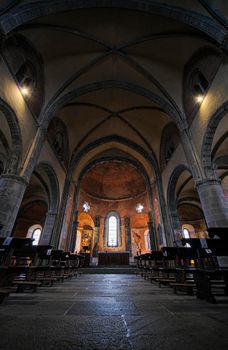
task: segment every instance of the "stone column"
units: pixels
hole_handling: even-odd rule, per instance
[[[77,230],[79,222],[78,221],[78,209],[75,214],[75,216],[74,220],[72,224],[72,232],[71,236],[72,238],[70,243],[70,247],[69,248],[71,252],[74,252],[75,250],[76,241],[77,237]]]
[[[0,236],[5,237],[11,235],[21,204],[27,186],[30,180],[34,169],[36,165],[45,139],[46,133],[46,129],[39,127],[37,131],[36,135],[31,146],[26,159],[23,165],[20,176],[13,174],[3,174],[0,179],[0,225],[1,229],[0,232]],[[11,163],[11,168],[13,167]]]
[[[21,173],[24,178],[29,182],[35,167],[37,164],[40,154],[42,148],[45,141],[46,133],[46,128],[40,127],[39,127],[37,131],[34,139],[29,151],[26,159]]]
[[[181,133],[181,138],[183,149],[185,153],[186,159],[189,166],[189,168],[195,181],[201,181],[203,178],[203,171],[201,166],[200,157],[196,148],[192,140],[191,131],[188,129],[183,129]]]
[[[129,255],[131,258],[132,254],[131,239],[131,230],[130,219],[129,217],[125,217],[124,219],[125,233],[126,249],[126,251],[129,251]]]
[[[63,192],[62,194],[61,201],[59,209],[59,214],[57,218],[55,233],[55,234],[52,238],[52,245],[57,249],[59,245],[61,240],[61,236],[65,218],[66,216],[67,205],[70,192],[71,179],[70,178],[68,174],[65,179]],[[72,224],[73,222],[73,216],[72,218]],[[72,213],[73,215],[73,210]]]
[[[100,225],[100,216],[95,216],[95,225],[93,237],[93,250],[92,255],[93,257],[97,257],[98,255],[98,245],[99,241]]]
[[[40,243],[42,245],[46,245],[51,244],[53,229],[55,224],[56,218],[57,213],[52,211],[48,211],[46,215],[46,218],[42,232]]]
[[[224,194],[220,181],[216,179],[207,179],[197,183],[196,187],[199,195],[205,218],[208,228],[217,227],[228,227],[228,201]]]
[[[26,188],[28,184],[26,180],[22,177],[15,175],[6,175],[8,174],[0,176],[0,228],[1,226],[0,233],[0,237],[6,237],[11,235],[16,219],[19,210]]]
[[[155,200],[157,200],[157,206],[159,214],[159,222],[155,220],[155,224],[157,228],[159,223],[160,225],[160,229],[159,236],[161,233],[163,244],[164,245],[171,245],[173,241],[173,237],[174,236],[170,237],[172,235],[172,231],[170,222],[167,211],[167,207],[164,198],[163,194],[162,185],[160,179],[156,179],[158,180],[152,182],[151,187],[152,196],[153,204],[153,209],[155,212]]]
[[[181,225],[177,211],[176,207],[170,209],[170,220],[172,225],[171,232],[172,237],[170,237],[170,244],[175,246],[177,245],[177,241],[180,239],[180,235],[181,229],[182,231]]]
[[[156,232],[154,226],[153,218],[153,214],[150,210],[148,213],[149,218],[148,225],[149,234],[151,247],[151,250],[155,250],[157,249],[156,238]]]

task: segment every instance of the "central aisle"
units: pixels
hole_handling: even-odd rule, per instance
[[[161,289],[138,276],[132,275],[102,275],[90,274],[50,287],[40,288],[36,294],[13,294],[0,305],[0,350],[11,350],[47,350],[71,350],[90,349],[99,350],[126,349],[202,350],[227,349],[228,335],[228,306],[227,301],[221,304],[213,305],[195,299],[195,297],[174,295],[171,289],[165,287]]]

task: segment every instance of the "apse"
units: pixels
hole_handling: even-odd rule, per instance
[[[78,200],[78,224],[77,233],[81,238],[81,243],[80,250],[85,251],[93,257],[97,256],[98,251],[117,252],[130,251],[130,256],[134,256],[138,251],[145,252],[150,249],[150,242],[148,242],[148,218],[149,205],[148,194],[145,179],[141,172],[134,166],[127,161],[113,160],[106,160],[93,165],[85,174],[82,179],[80,186],[80,192]],[[77,238],[77,250],[79,244]]]

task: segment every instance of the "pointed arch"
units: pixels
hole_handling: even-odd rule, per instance
[[[202,166],[204,170],[206,177],[212,177],[212,178],[216,177],[215,170],[213,166],[212,159],[212,146],[215,133],[218,126],[220,122],[225,116],[228,117],[228,102],[225,102],[211,117],[206,129],[203,140],[201,151],[201,156]]]
[[[11,137],[12,147],[9,153],[9,157],[8,162],[6,169],[6,172],[15,174],[18,173],[21,162],[23,150],[22,139],[21,131],[17,117],[15,113],[12,109],[5,101],[0,98],[0,110],[3,114],[6,119],[7,122],[9,127]]]
[[[220,44],[222,43],[226,32],[223,26],[218,22],[207,16],[175,6],[171,6],[167,4],[148,1],[140,1],[130,0],[126,1],[112,0],[105,0],[105,7],[110,8],[120,8],[132,10],[158,15],[178,21],[196,29],[210,37],[216,42]],[[89,0],[79,1],[69,0],[67,1],[51,0],[47,6],[46,1],[41,1],[40,3],[26,4],[15,8],[3,15],[1,21],[1,25],[4,33],[8,33],[13,30],[35,19],[45,16],[73,10],[91,8],[104,8],[104,0],[98,0],[94,3]]]
[[[185,117],[180,112],[176,110],[175,106],[172,105],[164,98],[139,85],[132,83],[128,81],[114,80],[106,80],[104,81],[97,81],[93,83],[89,84],[73,90],[63,95],[46,108],[43,114],[43,122],[45,125],[47,127],[51,120],[61,108],[70,103],[74,99],[95,91],[99,91],[99,90],[115,88],[123,90],[129,91],[145,98],[156,104],[169,115],[178,126],[182,130],[185,126]]]

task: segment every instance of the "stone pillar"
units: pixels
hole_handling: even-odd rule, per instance
[[[177,241],[180,240],[180,235],[181,229],[182,231],[181,225],[177,211],[176,207],[170,209],[170,219],[172,226],[171,231],[172,237],[170,237],[170,244],[175,246],[177,245]]]
[[[6,175],[8,174],[0,176],[0,228],[1,226],[0,235],[2,237],[6,237],[11,235],[16,219],[23,197],[28,183],[24,178],[14,175]]]
[[[183,129],[181,133],[181,138],[183,149],[184,150],[186,159],[189,166],[189,168],[195,181],[201,181],[203,177],[203,171],[201,165],[200,157],[196,148],[192,140],[191,131],[188,129]]]
[[[75,248],[77,236],[78,221],[78,209],[75,214],[75,216],[74,220],[72,224],[72,230],[70,246],[69,248],[71,252],[74,252],[75,250]]]
[[[208,228],[217,227],[228,227],[228,201],[224,194],[220,181],[215,179],[207,179],[197,183],[196,187],[199,195],[204,214],[205,218]]]
[[[99,241],[100,225],[100,216],[95,216],[95,225],[93,237],[93,246],[92,255],[93,257],[97,257],[98,255],[98,245]]]
[[[5,237],[11,235],[24,194],[38,160],[45,138],[46,133],[46,129],[39,127],[33,142],[23,166],[20,176],[13,174],[3,174],[0,178],[0,236]],[[9,171],[13,170],[14,165],[11,163]]]
[[[158,180],[152,182],[151,186],[151,190],[153,203],[153,209],[156,215],[156,200],[157,202],[157,208],[159,215],[159,220],[155,220],[155,224],[157,228],[157,232],[158,230],[158,224],[160,225],[159,234],[159,238],[161,234],[163,245],[169,245],[171,244],[173,240],[170,236],[172,232],[170,222],[168,219],[167,211],[167,207],[163,196],[162,184],[161,184],[159,179],[156,179]]]
[[[66,217],[66,211],[68,206],[67,205],[70,192],[70,187],[71,181],[67,174],[65,180],[64,187],[61,199],[61,201],[59,209],[59,214],[57,218],[56,228],[55,230],[55,234],[52,238],[52,244],[56,249],[58,248],[62,237],[61,238],[62,230],[64,225],[64,221]],[[73,225],[73,216],[72,218],[72,227]]]
[[[40,154],[42,148],[45,141],[46,133],[46,129],[42,127],[39,127],[29,151],[26,159],[21,173],[24,178],[29,182],[35,167],[37,164]]]
[[[131,258],[132,254],[131,237],[131,230],[130,219],[129,217],[125,217],[124,219],[125,233],[126,249],[126,251],[129,251],[129,255]]]
[[[55,224],[56,218],[57,213],[55,212],[50,211],[46,213],[46,218],[42,232],[40,243],[42,245],[46,245],[51,244],[52,238],[53,229]]]
[[[149,218],[148,225],[149,234],[151,247],[151,250],[155,250],[157,249],[156,238],[156,232],[154,227],[153,218],[153,214],[150,210],[148,213]]]

